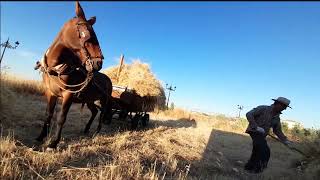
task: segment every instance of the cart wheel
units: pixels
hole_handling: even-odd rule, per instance
[[[131,129],[133,130],[137,128],[139,120],[140,120],[141,116],[142,115],[137,114],[132,118],[131,123]]]
[[[121,110],[123,111],[120,111],[119,116],[120,121],[121,120],[125,120],[128,114],[129,113],[125,110]]]
[[[149,114],[145,114],[142,118],[141,121],[142,119],[142,123],[143,127],[146,127],[148,125],[149,121]]]

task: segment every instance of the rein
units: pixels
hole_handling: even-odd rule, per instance
[[[58,77],[58,79],[60,83],[67,87],[80,87],[80,89],[78,90],[70,90],[66,89],[58,84],[59,83],[56,83],[59,87],[60,88],[71,93],[75,94],[80,92],[85,88],[86,88],[89,83],[92,79],[93,78],[93,74],[92,72],[88,72],[87,75],[86,79],[82,82],[78,84],[72,85],[70,85],[66,84],[62,81],[60,76],[61,76],[59,72]],[[50,78],[51,79],[52,79],[50,74],[48,73],[47,73]]]
[[[86,63],[87,65],[88,63],[91,68],[91,71],[88,72],[86,78],[83,82],[76,84],[72,84],[72,85],[64,83],[61,77],[61,72],[60,72],[55,68],[54,67],[54,71],[59,75],[57,76],[59,81],[63,86],[62,86],[58,83],[56,83],[59,87],[60,88],[68,92],[75,94],[80,92],[85,88],[87,87],[89,83],[92,79],[93,77],[93,73],[92,69],[93,69],[92,63],[87,60]],[[49,73],[50,70],[45,61],[46,61],[46,56],[45,54],[44,59],[41,64],[42,67],[41,70],[48,75],[49,79],[50,78],[49,83],[50,85],[50,80],[54,80],[52,76],[54,76]],[[64,86],[68,88],[74,88],[79,87],[79,89],[77,90],[70,90],[63,87]],[[67,74],[71,74],[74,70],[73,68],[73,70]],[[50,86],[49,85],[49,90],[54,94],[50,88]],[[78,69],[77,67],[76,70]]]

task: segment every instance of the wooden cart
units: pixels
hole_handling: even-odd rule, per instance
[[[126,87],[120,86],[115,86],[114,84],[112,93],[113,101],[113,115],[118,114],[119,119],[122,120],[126,120],[128,117],[130,121],[131,119],[131,128],[135,130],[140,123],[144,128],[148,125],[150,117],[148,113],[148,112],[153,111],[154,106],[150,105],[148,105],[148,103],[145,98],[140,96],[133,90]]]

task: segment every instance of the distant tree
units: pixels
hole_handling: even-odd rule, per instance
[[[303,131],[303,127],[299,124],[295,125],[294,126],[292,129],[292,132],[297,135],[301,135],[302,131]]]
[[[315,130],[316,137],[317,136],[320,140],[320,128],[319,130]]]
[[[304,134],[306,136],[310,136],[311,135],[311,131],[308,129],[303,128]]]
[[[288,133],[289,132],[289,128],[287,123],[286,122],[282,122],[282,129],[284,133]]]
[[[171,102],[170,109],[171,110],[173,110],[175,106],[173,102]]]

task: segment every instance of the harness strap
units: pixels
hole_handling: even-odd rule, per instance
[[[49,48],[46,53],[40,62],[41,67],[40,70],[45,73],[46,73],[49,78],[49,87],[47,87],[51,92],[52,93],[54,94],[50,88],[50,80],[54,80],[51,74],[50,75],[50,71],[53,71],[57,73],[58,75],[57,77],[59,81],[63,86],[59,85],[61,84],[57,83],[55,84],[59,86],[59,88],[60,88],[73,94],[81,92],[84,88],[86,88],[89,83],[92,79],[93,77],[93,73],[92,71],[87,73],[87,75],[86,79],[82,82],[78,84],[71,85],[64,83],[60,76],[63,74],[70,74],[75,70],[79,70],[82,68],[76,68],[73,66],[71,66],[71,70],[67,73],[62,73],[68,68],[67,64],[60,64],[52,68],[48,67],[46,63],[47,52],[48,54],[49,50]],[[63,87],[64,86],[70,88],[81,87],[77,90],[70,90]],[[39,63],[36,65],[39,66]],[[91,66],[92,69],[92,64],[90,64]]]

